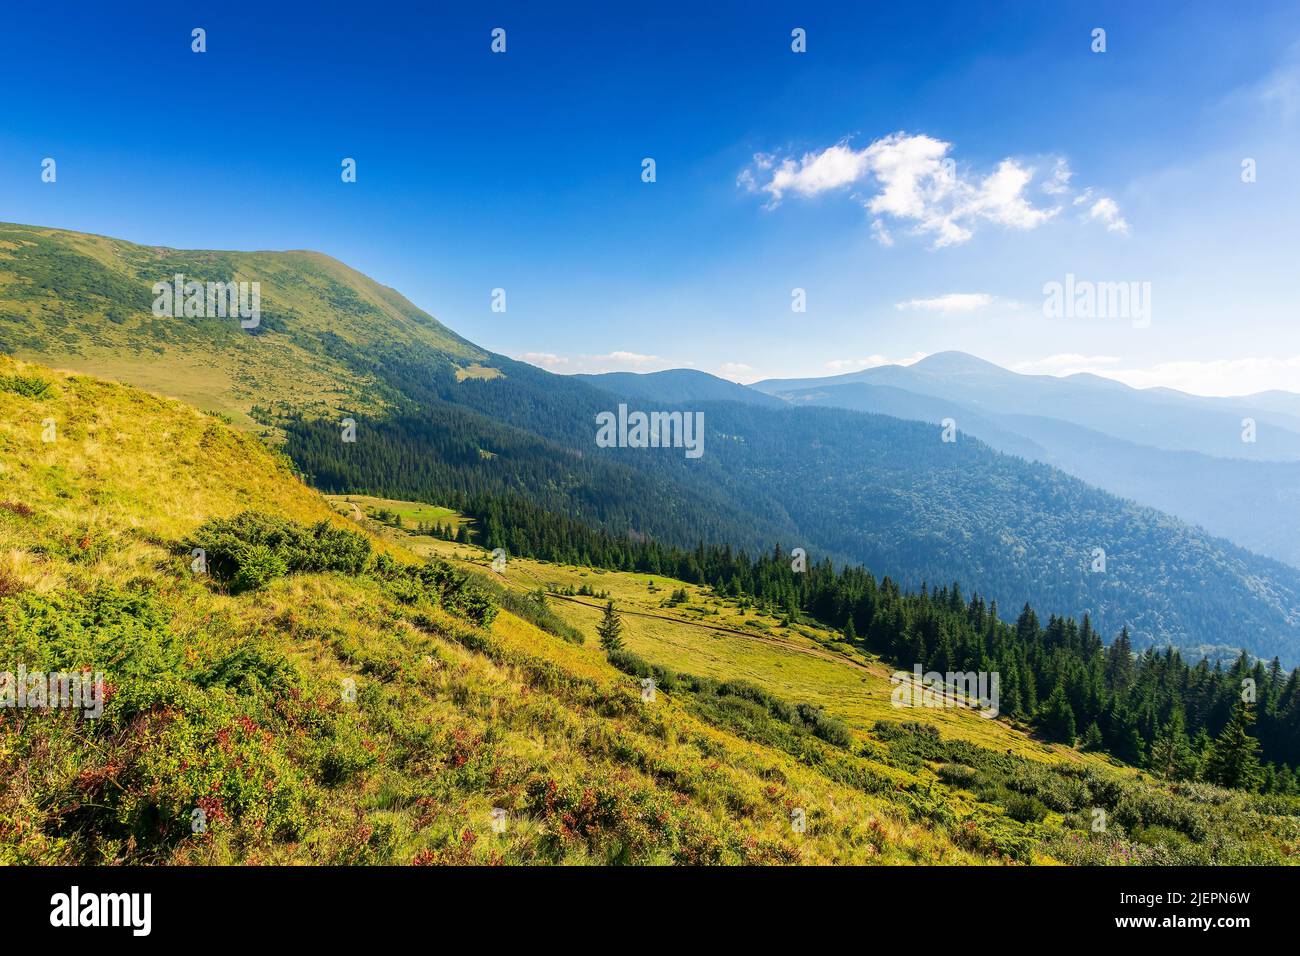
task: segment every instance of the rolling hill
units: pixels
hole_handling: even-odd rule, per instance
[[[783,407],[781,399],[700,371],[688,369],[676,369],[650,373],[615,372],[596,374],[580,374],[573,377],[590,383],[602,389],[632,398],[677,406],[709,401],[733,401],[773,408]]]
[[[1174,515],[1245,548],[1300,567],[1300,462],[1252,461],[1211,456],[1199,452],[1166,450],[1129,442],[1095,430],[1041,415],[980,412],[946,399],[910,392],[894,386],[854,383],[830,387],[803,389],[785,394],[796,405],[843,408],[938,424],[951,417],[960,429],[1004,453],[1048,464],[1114,494]]]
[[[831,408],[773,406],[737,385],[707,386],[727,401],[688,401],[705,415],[705,456],[693,461],[674,449],[600,448],[594,442],[595,415],[627,400],[660,404],[678,386],[702,397],[703,380],[696,374],[652,378],[654,399],[620,395],[625,380],[584,381],[552,374],[476,347],[386,288],[319,254],[178,251],[35,227],[0,228],[0,349],[87,372],[102,372],[218,410],[279,445],[318,488],[487,510],[493,501],[519,500],[618,535],[644,537],[688,547],[702,541],[752,549],[797,545],[841,562],[860,562],[908,587],[956,581],[1009,609],[1029,601],[1044,612],[1088,614],[1108,638],[1127,625],[1138,646],[1171,643],[1198,651],[1228,654],[1240,647],[1290,663],[1300,657],[1300,572],[1233,547],[1179,521],[1097,491],[1054,469],[1008,457],[965,435],[950,445],[929,425]],[[230,319],[159,319],[149,312],[151,284],[178,272],[199,279],[262,281],[263,320],[252,335]],[[985,378],[995,373],[954,359],[936,378]],[[1089,571],[1095,548],[1108,552],[1107,572]],[[356,421],[356,442],[342,440],[341,417]]]

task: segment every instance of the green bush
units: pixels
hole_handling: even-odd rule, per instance
[[[214,578],[229,587],[233,593],[260,589],[271,581],[288,573],[336,571],[347,574],[358,574],[366,567],[371,551],[370,541],[361,534],[337,527],[323,521],[309,528],[295,522],[256,511],[248,510],[228,519],[211,519],[196,530],[186,542],[187,549],[201,548],[205,551],[208,570]]]
[[[214,658],[203,655],[226,635],[221,624],[211,621],[198,633],[177,633],[167,612],[149,590],[124,590],[104,585],[89,591],[25,592],[0,600],[0,670],[24,663],[29,671],[89,671],[103,674],[104,708],[99,719],[85,719],[77,712],[11,726],[5,743],[12,760],[40,762],[56,751],[65,771],[33,778],[33,797],[44,810],[44,828],[80,859],[101,862],[151,862],[181,840],[194,839],[193,815],[200,810],[208,834],[237,830],[243,838],[300,839],[311,811],[310,784],[295,765],[276,710],[293,705],[288,692],[300,682],[295,666],[284,657],[253,642]]]
[[[195,676],[195,684],[204,688],[217,686],[250,692],[263,691],[275,694],[282,694],[299,685],[300,680],[297,668],[290,660],[277,651],[255,647],[245,647],[234,651],[219,659],[204,671]]]
[[[289,569],[285,559],[269,547],[258,544],[245,545],[239,552],[234,570],[228,578],[230,589],[235,593],[260,589],[272,581],[287,574]]]
[[[608,652],[607,657],[610,664],[624,672],[642,678],[650,676],[652,672],[651,667],[645,660],[634,653],[625,649]]]
[[[1014,793],[1007,797],[1004,805],[1007,815],[1013,819],[1023,823],[1037,823],[1045,819],[1048,811],[1046,806],[1034,797],[1022,794]]]
[[[37,376],[12,375],[14,376],[0,376],[0,390],[11,392],[27,398],[42,399],[50,397],[51,393],[51,384],[46,380]]]
[[[798,704],[796,710],[799,718],[819,738],[837,747],[848,747],[852,741],[851,733],[843,722],[826,714],[821,708],[806,704]]]
[[[396,562],[381,554],[373,562],[370,573],[385,586],[387,590],[404,603],[415,603],[422,599],[432,602],[480,627],[490,626],[500,608],[493,596],[481,582],[441,560],[431,559],[422,565],[407,565]]]
[[[971,767],[961,764],[941,764],[937,771],[940,780],[949,785],[969,789],[974,785],[979,776],[978,771]]]

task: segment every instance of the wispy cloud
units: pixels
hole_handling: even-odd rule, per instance
[[[1027,193],[1036,173],[1035,167],[1019,159],[1005,158],[987,174],[959,168],[951,154],[952,144],[930,136],[898,132],[878,139],[862,149],[855,149],[846,140],[796,158],[759,153],[737,179],[741,187],[767,195],[767,208],[774,208],[790,195],[806,199],[829,193],[849,193],[873,215],[872,233],[882,245],[894,245],[890,223],[902,223],[914,234],[929,238],[934,249],[968,242],[981,225],[992,224],[1015,230],[1032,230],[1055,218],[1062,208],[1058,203],[1071,195],[1073,173],[1064,157],[1056,157],[1041,189],[1058,205],[1036,206]],[[1116,206],[1109,223],[1123,223]]]
[[[1268,74],[1256,87],[1254,92],[1260,102],[1286,120],[1291,122],[1300,112],[1300,42],[1291,47],[1286,60]]]
[[[832,372],[841,373],[888,365],[910,365],[926,357],[928,353],[918,352],[907,358],[891,358],[882,354],[875,354],[864,358],[846,359],[836,359],[828,361],[824,364],[824,368]]]
[[[552,353],[538,352],[527,352],[515,356],[518,360],[550,370],[556,370],[568,364],[569,359]]]
[[[611,371],[651,371],[674,367],[683,367],[689,363],[672,363],[657,356],[625,350],[616,350],[605,354],[587,354],[572,356],[564,356],[547,352],[528,352],[515,355],[517,359],[551,371],[563,373],[597,373]]]
[[[1093,204],[1088,212],[1089,219],[1103,222],[1109,231],[1125,234],[1130,230],[1128,224],[1120,214],[1119,207],[1112,198],[1102,197]]]
[[[752,381],[755,377],[755,371],[753,367],[747,364],[739,362],[725,362],[718,367],[716,374],[720,377],[739,382]]]
[[[1044,192],[1054,196],[1068,194],[1071,190],[1069,184],[1074,175],[1065,157],[1057,157],[1050,176],[1044,182],[1041,187]]]
[[[587,356],[589,359],[636,366],[642,366],[655,363],[659,361],[657,356],[627,351],[616,351],[603,355]]]
[[[1122,361],[1121,357],[1102,355],[1087,355],[1076,353],[1060,353],[1038,359],[1018,362],[1010,365],[1011,370],[1024,374],[1070,375],[1079,372],[1095,372],[1100,369],[1114,366]]]
[[[979,312],[987,308],[996,300],[992,295],[985,293],[949,293],[938,297],[908,300],[895,304],[897,310],[915,310],[935,312],[946,314]]]

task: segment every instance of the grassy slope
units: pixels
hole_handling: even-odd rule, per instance
[[[469,521],[453,509],[420,503],[362,495],[326,496],[333,499],[336,507],[342,514],[362,522],[368,517],[372,519],[379,510],[385,510],[398,516],[403,528],[415,530],[421,522],[434,526],[450,526],[458,528]],[[346,508],[338,507],[346,504]]]
[[[782,699],[816,704],[849,725],[859,754],[889,752],[889,740],[877,730],[878,722],[921,721],[937,729],[943,740],[973,745],[987,754],[1008,755],[1004,766],[1013,794],[952,784],[940,759],[920,760],[898,775],[898,761],[888,760],[899,787],[918,786],[939,797],[962,821],[987,813],[1007,825],[1005,804],[1017,799],[1017,778],[1026,777],[1025,767],[1057,768],[1066,776],[1050,778],[1058,783],[1082,773],[1106,782],[1099,789],[1126,794],[1102,807],[1111,818],[1109,834],[1089,834],[1091,808],[1075,817],[1063,810],[1048,813],[1042,826],[1025,830],[1036,859],[1082,863],[1290,861],[1300,856],[1300,805],[1260,801],[1197,784],[1165,784],[1105,756],[1038,740],[1023,728],[984,718],[967,708],[900,710],[890,702],[892,666],[839,641],[838,634],[807,622],[784,628],[778,618],[713,594],[711,590],[660,576],[614,572],[514,558],[493,579],[521,593],[547,589],[551,607],[567,621],[593,636],[606,596],[620,608],[628,648],[649,661],[682,672],[724,680],[743,677]],[[379,523],[356,509],[352,496],[330,496],[334,506],[381,537],[416,552],[489,574],[490,555],[481,548],[445,541]],[[386,501],[388,510],[414,510],[428,505]],[[678,589],[686,590],[690,601],[675,606],[668,599]],[[1193,821],[1201,814],[1218,824],[1199,831]],[[1201,855],[1177,856],[1198,840]],[[567,592],[586,586],[597,596],[573,596]],[[1047,798],[1052,786],[1023,789]],[[1197,836],[1178,832],[1180,825]],[[1237,840],[1251,845],[1243,852]]]
[[[612,669],[595,648],[567,644],[504,612],[485,635],[433,608],[401,606],[369,578],[331,574],[282,577],[263,591],[232,598],[191,573],[180,540],[205,518],[253,507],[303,521],[344,520],[255,441],[187,406],[131,388],[0,359],[0,376],[35,376],[51,383],[46,398],[0,393],[0,665],[47,665],[69,618],[35,632],[19,613],[41,601],[73,601],[105,585],[150,602],[162,612],[160,652],[129,678],[142,647],[95,629],[73,666],[101,667],[118,690],[99,721],[83,721],[64,711],[0,711],[0,860],[11,862],[129,861],[134,862],[571,862],[633,860],[977,862],[988,857],[911,818],[892,797],[871,795],[806,767],[789,755],[707,726],[663,694],[652,708],[642,705],[632,679]],[[278,687],[252,668],[221,684],[196,678],[240,656],[289,662],[290,688]],[[492,836],[488,811],[495,805],[511,811],[507,834]],[[808,808],[809,832],[792,834],[787,815],[793,806]],[[196,804],[209,809],[209,832],[193,836],[189,824]],[[350,676],[359,686],[355,704],[340,699],[340,682]],[[881,765],[880,774],[905,785],[911,774]],[[57,441],[41,442],[42,421],[56,421]]]
[[[807,622],[786,629],[777,616],[742,607],[737,600],[718,597],[709,589],[661,576],[615,572],[512,557],[499,579],[523,593],[546,587],[556,612],[587,634],[594,634],[604,606],[603,598],[557,595],[553,592],[585,585],[612,598],[623,616],[628,647],[648,660],[687,673],[723,679],[745,678],[786,699],[818,704],[864,735],[877,721],[907,719],[891,702],[893,668],[838,641],[837,633]],[[1078,763],[1124,769],[1108,759],[1036,739],[1019,729],[984,718],[963,706],[950,709],[927,709],[922,718],[954,738],[1044,761]],[[364,523],[378,535],[420,555],[435,555],[455,563],[487,569],[491,555],[479,548],[416,534],[399,532],[370,520]],[[356,517],[352,504],[371,501],[390,510],[411,513],[432,506],[350,496],[329,496],[339,513]],[[667,598],[680,587],[691,596],[687,605],[670,606]]]
[[[989,747],[954,751],[1003,781],[951,780],[954,752],[935,737],[904,753],[865,730],[880,705],[878,664],[843,660],[814,631],[699,639],[696,625],[628,617],[632,646],[723,677],[739,671],[791,694],[820,695],[856,726],[848,749],[804,735],[750,733],[679,689],[643,705],[635,679],[613,669],[595,644],[572,645],[503,610],[486,632],[420,599],[403,604],[372,575],[306,574],[278,578],[263,590],[232,597],[190,571],[183,539],[203,520],[252,507],[303,522],[351,523],[349,503],[327,501],[297,481],[271,451],[215,418],[137,389],[0,359],[0,669],[103,670],[113,691],[102,718],[90,721],[66,710],[0,709],[0,862],[526,863],[650,862],[971,863],[1020,860],[1170,861],[1163,843],[1220,863],[1286,859],[1300,844],[1297,820],[1218,791],[1176,797],[1156,787],[1132,789],[1110,770],[1087,792],[1080,778],[1051,778],[1033,769],[1080,757],[1052,750],[961,710],[930,713],[956,747],[966,736]],[[1117,832],[1088,840],[1075,820],[1104,791],[1117,820],[1164,819],[1204,838],[1162,830],[1138,846]],[[1020,822],[978,790],[991,785],[1009,803],[1012,777],[1060,789],[1067,804],[1037,822]],[[594,585],[651,614],[663,613],[639,576],[587,574]],[[379,547],[402,559],[430,540],[369,522]],[[514,561],[510,577],[520,588],[585,573]],[[491,833],[491,808],[509,812],[505,835]],[[44,396],[28,397],[15,379],[48,383]],[[792,832],[790,812],[807,811],[807,833]],[[554,600],[581,624],[591,609]],[[745,627],[734,607],[709,620]],[[191,832],[196,807],[207,813],[207,832]],[[1033,759],[995,754],[996,743]],[[41,441],[53,420],[57,440]],[[339,691],[355,681],[355,701]]]

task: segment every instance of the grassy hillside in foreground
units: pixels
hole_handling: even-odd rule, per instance
[[[375,573],[284,574],[260,589],[233,596],[191,570],[185,542],[206,519],[252,508],[306,523],[343,520],[260,445],[209,415],[129,387],[0,360],[0,668],[104,671],[110,693],[102,718],[90,719],[65,709],[0,709],[0,860],[11,863],[193,863],[976,862],[1039,857],[1018,824],[957,800],[966,830],[927,821],[925,774],[862,757],[790,729],[777,747],[750,742],[693,716],[668,693],[645,706],[632,678],[611,668],[595,647],[569,644],[504,611],[484,630],[441,610],[424,595],[398,595]],[[506,833],[492,833],[492,808],[507,810]],[[789,815],[805,807],[807,832],[793,833]],[[355,700],[339,691],[353,680]]]
[[[1199,784],[1165,784],[1100,755],[1038,740],[1023,729],[980,717],[968,708],[901,710],[891,704],[890,666],[839,641],[839,634],[805,622],[790,626],[741,602],[671,578],[511,558],[499,575],[487,571],[491,556],[481,548],[442,540],[373,520],[381,505],[356,496],[331,496],[337,511],[360,519],[377,534],[414,551],[480,571],[521,598],[545,590],[547,606],[571,624],[592,635],[604,600],[613,600],[621,610],[628,648],[661,669],[724,681],[738,679],[782,700],[813,703],[846,724],[853,736],[852,750],[908,772],[947,808],[981,809],[999,817],[1040,821],[1028,827],[1036,854],[1068,862],[1117,863],[1244,859],[1233,848],[1238,841],[1270,843],[1273,861],[1290,861],[1300,849],[1300,802],[1247,797]],[[428,506],[386,500],[382,509],[414,511]],[[1097,809],[1105,814],[1107,833],[1092,832]],[[694,711],[710,710],[684,693],[678,696]],[[674,592],[687,594],[686,602],[674,601]]]
[[[545,615],[503,611],[482,628],[441,606],[434,591],[412,588],[401,561],[417,560],[405,543],[355,535],[324,499],[298,482],[272,453],[216,418],[136,389],[0,359],[0,669],[104,672],[109,698],[99,719],[63,708],[0,708],[0,860],[12,863],[844,863],[1283,861],[1300,838],[1290,809],[1203,787],[1165,791],[1098,768],[1028,759],[899,722],[832,743],[808,729],[789,702],[742,682],[667,681],[654,703],[643,703],[635,678],[612,668],[594,642],[572,643],[529,622]],[[210,520],[252,509],[307,527],[318,523],[384,553],[346,571],[267,574],[265,583],[237,594],[190,569],[189,541],[213,539]],[[1094,802],[1113,815],[1109,831],[1090,835],[1087,815]],[[492,832],[493,808],[506,811],[505,833]],[[795,809],[806,814],[805,833],[791,826]]]

